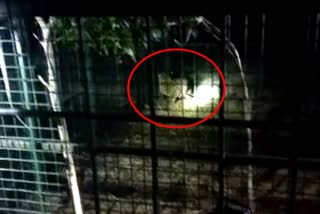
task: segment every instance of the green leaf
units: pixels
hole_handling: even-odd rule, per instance
[[[121,28],[119,24],[115,23],[111,23],[112,29],[113,30],[115,30]]]
[[[153,29],[152,31],[152,35],[153,39],[156,39],[154,40],[159,41],[162,37],[162,33],[160,29]]]
[[[136,58],[133,50],[132,48],[125,47],[127,48],[124,48],[124,52],[131,57],[131,59],[135,62],[136,62]]]

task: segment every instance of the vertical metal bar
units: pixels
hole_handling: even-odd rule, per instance
[[[3,138],[7,138],[6,128],[5,125],[5,121],[3,116],[0,117],[1,121],[0,123],[2,127],[1,134],[1,141]],[[8,198],[9,196],[8,192],[6,191],[0,191],[0,196],[3,197]],[[1,184],[0,186],[3,187],[4,187],[5,183],[3,179],[4,173],[0,173],[0,180]],[[1,155],[4,155],[4,151],[3,150],[5,149],[1,149],[0,152]],[[3,203],[5,203],[8,208],[9,206],[9,204],[7,200]],[[9,160],[6,160],[2,162],[6,162]],[[0,99],[0,102],[2,105],[1,101]],[[7,170],[7,168],[4,169]]]
[[[161,31],[162,37],[164,41],[164,48],[168,48],[168,40],[167,35],[166,37],[168,31],[168,27],[166,23],[168,23],[168,18],[165,16],[164,15],[160,28],[161,26]],[[157,73],[157,77],[163,76],[168,74],[169,72],[169,58],[167,54],[164,57],[164,63],[163,61],[164,66],[164,70],[163,71],[159,71],[159,73]],[[158,86],[159,90],[158,91],[157,96],[161,96],[162,91],[163,93],[164,88],[168,88],[167,87],[166,85],[161,85],[163,84],[162,81],[160,83],[160,78],[158,78]]]
[[[288,204],[288,214],[294,214],[295,212],[296,193],[297,177],[297,160],[296,156],[295,156],[291,158],[290,165],[289,173],[290,181],[289,199]]]
[[[296,14],[291,14],[285,19],[286,23],[286,28],[287,34],[291,36],[295,40],[297,44],[297,48],[302,51],[297,53],[290,51],[286,54],[284,64],[289,64],[287,68],[291,70],[293,74],[297,74],[305,67],[306,61],[304,54],[304,43],[303,43],[305,36],[302,30],[298,31],[298,33],[296,29],[303,29],[305,24],[302,16],[296,16]],[[301,135],[301,131],[299,126],[295,126],[291,130],[293,134],[293,142],[289,151],[289,156],[288,154],[289,161],[289,165],[288,174],[290,179],[288,192],[289,196],[288,203],[288,214],[292,214],[296,213],[295,205],[296,201],[297,174],[298,173],[297,164],[298,154],[297,139],[303,139]],[[301,96],[305,95],[304,90],[296,89],[294,85],[289,85],[294,89],[290,92],[297,96]],[[300,115],[298,114],[302,112],[299,104],[294,107],[295,115]],[[293,121],[300,125],[301,117],[295,116]],[[291,47],[291,43],[285,43],[285,48],[288,49]],[[296,81],[302,81],[304,81],[297,77]],[[295,80],[291,82],[294,84]],[[293,60],[295,63],[291,63]],[[301,100],[304,101],[304,99]]]
[[[250,104],[249,109],[248,106],[248,102],[250,102],[251,103],[248,88],[244,74],[248,69],[248,29],[249,31],[248,26],[249,22],[248,17],[248,13],[247,15],[246,13],[244,22],[245,26],[244,47],[244,63],[243,70],[243,79],[244,95],[247,103],[243,106],[243,108],[245,120],[251,120],[251,110],[252,104]],[[250,163],[248,166],[247,177],[248,203],[249,207],[253,212],[255,209],[255,204],[253,178],[253,167]],[[248,155],[252,155],[253,150],[252,139],[252,130],[249,128],[246,129],[247,137],[247,149]],[[260,78],[259,86],[263,85],[262,84],[262,79]]]
[[[90,152],[90,155],[92,171],[93,187],[94,195],[95,213],[98,214],[100,213],[100,203],[99,199],[98,182],[97,172],[96,157],[96,148],[95,144],[96,138],[95,140],[94,125],[95,125],[91,119],[90,121],[90,133],[91,145],[89,141],[88,144],[88,148]],[[79,50],[80,68],[79,66],[80,73],[82,77],[82,81],[85,93],[85,107],[84,111],[89,114],[91,111],[90,107],[92,106],[90,102],[90,95],[88,87],[88,78],[86,75],[85,68],[86,70],[85,61],[85,57],[83,45],[82,29],[81,22],[81,18],[77,16],[77,23],[79,38]]]
[[[311,31],[310,33],[311,29],[311,17],[309,14],[306,19],[307,24],[306,28],[307,26],[306,33],[306,49],[307,51],[310,47],[310,43],[311,39],[310,37]]]
[[[248,45],[248,23],[249,25],[248,20],[248,14],[245,14],[244,21],[244,42],[243,46],[244,44],[243,51],[244,49],[243,55],[244,69],[248,68],[247,67],[248,49],[247,51]]]
[[[221,127],[219,127],[218,138],[218,156],[219,154],[218,161],[218,181],[219,185],[218,202],[217,210],[219,214],[223,214],[224,212],[224,155],[225,157],[224,150],[224,129],[221,125]],[[220,49],[220,55],[221,53],[220,60],[221,58],[220,67],[221,71],[224,75],[225,67],[225,54],[226,50],[225,45],[226,41],[225,36],[225,27],[226,21],[225,22],[226,15],[225,17],[225,12],[222,12],[222,23]],[[222,121],[224,118],[224,105],[222,105],[219,111],[219,117]],[[223,95],[223,87],[221,83],[220,85],[220,97],[224,96]]]
[[[158,214],[159,213],[159,209],[158,188],[158,161],[156,152],[157,148],[156,139],[156,134],[155,125],[151,124],[150,123],[151,133],[151,139],[152,161],[152,192],[153,208],[153,212],[154,214]],[[147,64],[148,78],[148,84],[147,84],[149,88],[148,92],[150,111],[151,117],[155,116],[154,102],[153,95],[154,90],[153,89],[153,76],[154,76],[151,69],[151,64],[149,63]],[[146,17],[146,31],[147,35],[148,53],[151,53],[151,42],[150,21],[150,17]]]
[[[294,214],[295,212],[296,195],[297,179],[297,171],[298,173],[297,164],[297,154],[296,150],[297,148],[295,142],[292,144],[293,151],[289,156],[289,166],[288,173],[290,180],[289,187],[289,191],[288,210],[288,214]],[[298,137],[300,140],[301,138],[299,135],[299,130],[295,129],[297,130],[293,130],[294,136]]]
[[[315,34],[314,50],[316,54],[318,53],[319,45],[319,32],[320,28],[319,30],[320,26],[320,13],[317,13],[316,18]]]
[[[90,108],[92,112],[96,112],[97,111],[96,100],[96,84],[94,84],[94,79],[92,74],[93,72],[91,68],[92,68],[92,63],[90,55],[91,54],[90,49],[86,46],[84,49],[85,53],[85,57],[86,61],[85,66],[85,70],[87,77],[88,82],[88,86],[89,92],[88,90],[89,95],[90,95],[88,99],[90,100]]]
[[[163,26],[161,26],[162,32],[162,36],[164,39],[164,47],[167,48],[168,48],[168,39],[167,35],[168,29],[167,30],[168,26],[167,28],[168,18],[165,16],[164,15],[163,22]],[[165,55],[165,64],[164,62],[165,68],[165,72],[168,72],[169,66],[169,62],[168,57],[169,59],[168,55]]]
[[[260,92],[264,93],[263,92],[263,88],[264,70],[264,63],[265,47],[265,43],[266,19],[266,14],[264,13],[262,14],[262,18],[261,41],[260,50],[259,65],[259,69],[260,73],[259,78],[259,82]]]
[[[183,55],[185,53],[181,52],[180,51],[180,55],[179,72],[179,77],[181,78],[178,84],[180,84],[180,88],[178,85],[179,91],[179,96],[185,97],[184,93],[183,88],[184,90],[184,81],[186,78],[185,79],[184,67],[183,62],[184,64]],[[181,16],[180,15],[178,19],[179,31],[179,42],[182,43],[184,42],[183,37],[182,23],[183,21]],[[184,99],[182,99],[181,105],[182,103],[181,114],[183,118],[184,116]]]
[[[183,56],[184,52],[180,52],[180,74],[182,78],[180,84],[181,84],[180,89],[182,93],[181,96],[184,97],[185,95],[185,91],[183,90],[187,90],[189,78],[186,78],[188,74],[185,71],[185,67],[187,67],[188,66],[184,66],[184,58]],[[179,27],[179,41],[180,43],[184,43],[185,41],[183,37],[183,28],[182,30],[183,17],[181,16],[179,16],[179,21],[178,19]],[[185,159],[183,159],[183,179],[182,183],[183,187],[181,188],[187,188],[186,185],[186,174],[187,174],[186,170],[186,166]],[[183,201],[182,207],[183,205],[182,209],[187,209],[187,195],[185,194],[183,194],[183,198],[179,199]],[[184,99],[182,99],[182,110],[181,114],[183,118],[185,115],[185,110]]]
[[[27,26],[23,20],[20,20],[19,25],[21,26],[20,28],[22,29],[21,34],[22,41],[28,41],[28,37],[26,31],[28,30],[27,27]],[[39,107],[37,102],[36,89],[36,85],[34,81],[31,81],[31,87],[32,99],[34,100],[35,108],[36,109],[40,108]],[[29,77],[32,78],[32,76],[36,76],[34,73],[34,69],[32,65],[31,60],[29,56],[30,56],[29,54],[25,54],[25,55],[27,59],[27,66],[30,71],[29,73]],[[30,49],[30,47],[29,42],[26,42],[27,49],[31,50]],[[29,15],[27,14],[28,15],[24,15],[24,18],[28,19],[30,17],[25,17]],[[20,10],[22,9],[21,7]]]

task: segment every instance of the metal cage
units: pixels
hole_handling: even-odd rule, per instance
[[[320,16],[319,12],[284,17],[276,12],[222,12],[215,15],[193,16],[141,16],[131,17],[111,16],[97,17],[43,16],[26,12],[8,2],[1,4],[0,25],[0,112],[1,116],[0,141],[0,207],[1,213],[82,213],[260,213],[316,213],[319,200],[319,156],[316,141],[318,137],[315,123],[319,116],[317,85],[319,62],[319,34]],[[204,54],[217,63],[226,81],[226,97],[218,112],[208,120],[194,127],[169,129],[152,124],[139,116],[129,104],[126,89],[129,73],[141,59],[151,53],[166,48],[186,48]],[[211,72],[218,74],[217,70],[197,56],[179,53],[163,55],[141,65],[132,79],[131,90],[133,100],[144,115],[160,123],[170,125],[193,124],[212,111],[223,94],[223,85],[218,75],[201,76]],[[110,54],[109,50],[125,46],[114,33],[118,30],[126,36],[134,23],[136,36],[130,53],[127,48],[123,57]],[[216,96],[208,101],[209,109],[199,107],[201,102],[193,100],[196,95],[210,94],[209,90],[216,90]],[[192,83],[192,97],[183,97],[179,89],[186,90]],[[208,79],[198,84],[197,78]]]

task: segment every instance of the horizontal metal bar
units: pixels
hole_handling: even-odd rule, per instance
[[[282,168],[288,168],[292,164],[292,160],[288,158],[280,157],[268,156],[254,155],[250,156],[248,155],[244,155],[226,154],[222,161],[223,161],[226,166],[231,165],[246,165],[251,164],[255,166],[265,167]],[[185,152],[181,151],[163,150],[157,150],[156,155],[160,158],[168,158],[185,159],[201,161],[212,161],[217,162],[219,159],[218,153],[213,153]],[[110,147],[98,146],[96,152],[98,154],[118,154],[123,155],[146,156],[151,156],[151,149],[141,148],[117,147]],[[316,170],[320,169],[320,160],[308,159],[297,159],[296,164],[298,169],[312,169]]]
[[[31,163],[37,162],[37,163],[45,165],[46,164],[53,164],[57,166],[65,166],[66,164],[67,163],[56,161],[40,161],[42,160],[35,161],[30,159],[16,158],[7,157],[9,158],[2,158],[1,156],[0,160],[2,163],[6,161],[12,163],[23,164],[28,163],[33,164]],[[10,169],[9,167],[8,169]]]
[[[28,200],[13,198],[14,199],[8,198],[0,198],[0,201],[11,201],[16,202],[18,201],[20,203],[38,204],[40,204],[40,203],[46,206],[52,206],[61,207],[61,204],[50,202],[40,202],[36,201]]]
[[[31,106],[42,107],[50,107],[52,106],[48,103],[34,103],[36,102],[32,103],[30,102],[27,104]],[[26,105],[25,102],[1,102],[0,105],[12,105],[10,104],[15,105],[20,105],[24,106]]]
[[[11,90],[10,88],[10,93],[15,94],[20,94],[24,93],[33,94],[45,95],[49,94],[47,92],[35,91],[31,91],[25,92],[22,90]],[[0,93],[6,93],[6,90],[0,90]]]
[[[18,213],[33,214],[51,214],[48,212],[34,211],[25,209],[9,208],[1,208],[0,206],[0,212],[14,212]],[[39,203],[40,205],[40,202]]]
[[[54,127],[34,126],[29,126],[29,128],[35,130],[50,131],[58,131],[58,128]],[[0,128],[7,129],[15,128],[16,129],[24,129],[25,127],[26,126],[16,125],[2,125],[1,123]],[[0,137],[1,139],[3,136]]]
[[[7,65],[6,68],[9,69],[27,69],[25,70],[31,69],[35,69],[35,66],[21,66],[11,65]],[[10,79],[15,79],[13,78],[12,78]]]
[[[13,57],[20,56],[29,56],[27,54],[23,54],[13,53],[3,53],[3,56],[15,56]],[[1,40],[0,39],[0,41],[1,41]]]
[[[68,145],[64,142],[57,140],[48,141],[33,139],[21,140],[13,138],[8,137],[4,137],[4,138],[0,136],[0,152],[1,150],[14,151],[24,151],[28,152],[30,151],[43,152],[60,153],[67,152],[71,152],[71,154],[74,150],[74,147],[79,147],[79,145],[68,142]],[[39,141],[41,148],[33,150],[32,147],[32,143],[34,143],[34,141]],[[2,160],[6,160],[9,158],[4,158],[0,157],[0,161]],[[17,159],[16,161],[21,161],[21,159]],[[51,163],[46,161],[42,163]],[[14,161],[14,159],[10,158],[11,161]],[[28,160],[24,160],[25,163]],[[33,162],[33,159],[29,161]],[[39,161],[37,162],[41,163],[43,162]],[[54,163],[56,162],[51,162]]]
[[[30,110],[8,109],[1,109],[0,116],[15,116],[17,115],[21,117],[57,118],[89,119],[100,120],[112,121],[116,121],[141,122],[147,122],[136,114],[130,113],[119,113],[115,112],[103,113],[93,113],[77,111],[69,111],[59,112],[40,110]],[[281,121],[273,120],[255,121],[251,121],[228,119],[210,119],[203,123],[205,125],[211,125],[219,127],[227,127],[250,128],[271,128],[284,129],[286,130],[299,127],[312,127],[313,125],[308,121],[300,121],[289,123]],[[167,117],[163,116],[157,116],[148,118],[158,122],[162,123],[189,124],[194,123],[199,121],[199,119],[193,118]]]
[[[33,194],[37,194],[38,196],[39,192],[37,191],[36,191],[24,189],[7,188],[0,188],[0,191],[4,191],[11,192],[9,191],[16,192],[26,193]],[[40,193],[44,196],[52,196],[63,197],[67,195],[65,194],[53,192],[48,192],[48,191],[46,192],[44,191]]]
[[[28,5],[32,10],[33,15],[61,16],[103,16],[118,15],[119,12],[122,13],[121,4],[111,10],[106,10],[103,5],[99,1],[95,1],[95,3],[89,4],[85,3],[81,5],[80,1],[75,9],[74,4],[65,4],[63,8],[53,0],[47,0],[45,4],[40,0],[28,0]],[[148,9],[149,15],[152,16],[151,14],[158,14],[158,11],[164,10],[173,16],[177,14],[177,11],[182,11],[185,16],[190,15],[212,15],[212,8],[207,6],[206,4],[199,4],[197,5],[184,5],[184,9],[182,10],[180,5],[176,6],[170,5],[170,7],[159,5],[156,7],[149,6]],[[220,2],[219,6],[216,6],[215,14],[222,16],[224,11],[224,13],[241,13],[250,12],[259,13],[266,11],[270,12],[271,11],[283,14],[284,8],[278,7],[280,6],[275,7],[275,5],[261,5],[254,7],[247,5],[243,5],[244,7],[234,4],[223,4],[223,2]],[[295,12],[300,15],[302,11],[316,11],[318,7],[308,7],[305,3],[303,8],[301,4],[296,10],[295,7],[291,7],[287,12]],[[136,15],[141,14],[146,12],[146,10],[135,8]],[[117,12],[116,8],[120,8]],[[132,7],[135,5],[133,3]]]
[[[12,168],[7,168],[1,167],[0,170],[3,173],[7,172],[14,173],[12,172],[18,173],[31,174],[35,174],[35,171],[33,170],[18,169]],[[50,176],[48,175],[57,176],[65,176],[65,174],[63,173],[59,173],[44,171],[39,171],[37,172],[39,175],[46,176]]]
[[[52,181],[51,183],[49,182],[33,181],[28,180],[24,179],[12,179],[0,178],[0,181],[3,182],[21,183],[28,184],[38,184],[54,187],[65,187],[65,185],[63,184],[61,184],[57,182]]]
[[[14,81],[18,81],[33,82],[40,82],[40,80],[39,79],[29,78],[30,79],[22,78],[10,78],[9,76],[8,80],[13,82]],[[4,78],[0,78],[1,82],[2,81],[6,80]],[[20,67],[15,67],[18,68],[22,68]]]
[[[44,138],[46,137],[41,138],[33,137],[32,139],[28,137],[10,136],[6,135],[8,136],[0,136],[0,145],[7,146],[15,144],[17,145],[21,145],[30,143],[31,139],[33,141],[37,141],[43,143],[52,144],[61,143],[61,141],[60,139],[50,138]]]

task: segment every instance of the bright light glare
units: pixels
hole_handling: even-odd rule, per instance
[[[212,105],[214,100],[218,100],[220,96],[220,89],[218,85],[211,85],[211,79],[207,79],[209,80],[205,80],[201,85],[196,88],[193,95],[195,96],[193,97],[187,96],[185,100],[184,101],[185,106],[188,108],[193,108],[202,107],[206,106],[210,104]]]
[[[18,110],[16,109],[0,108],[0,114],[14,114],[18,113]]]

